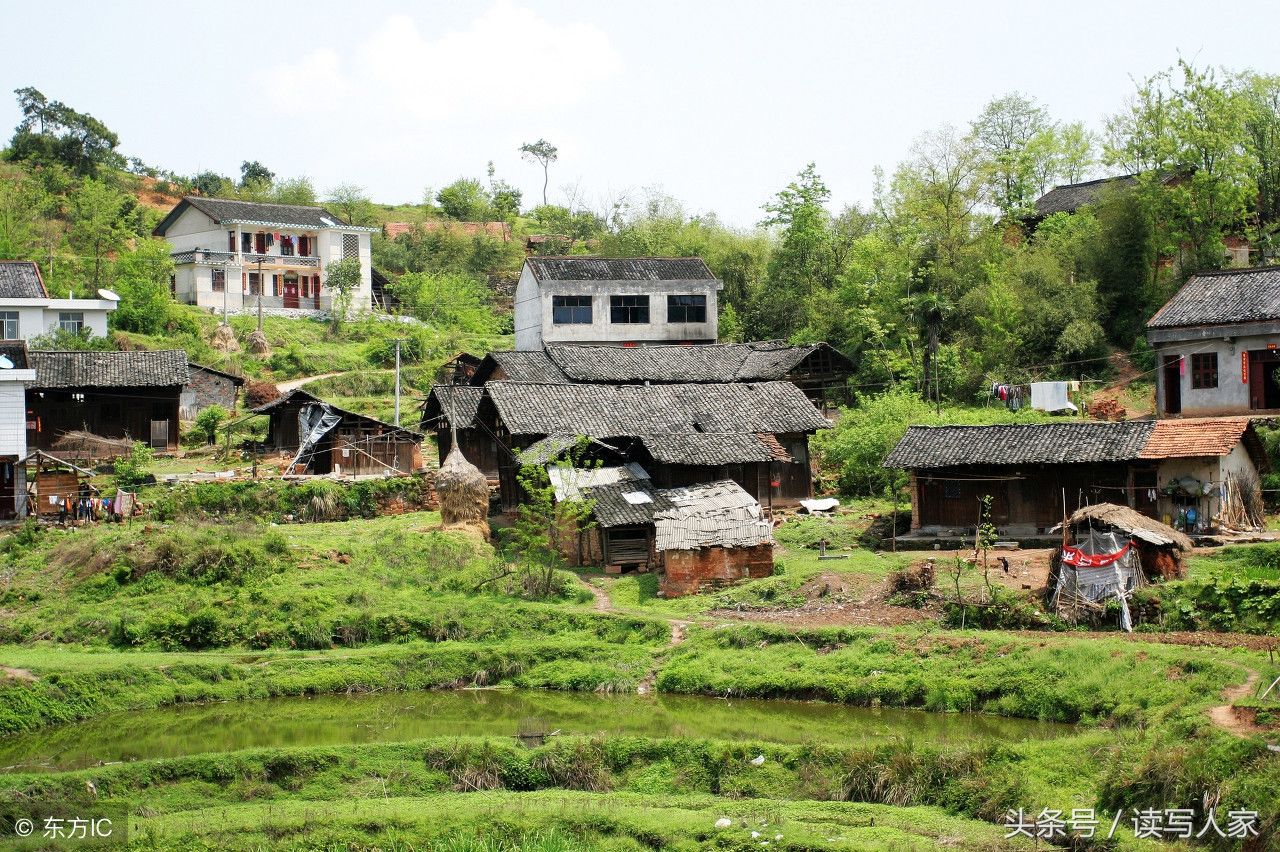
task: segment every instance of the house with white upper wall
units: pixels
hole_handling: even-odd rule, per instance
[[[0,340],[28,340],[60,329],[75,333],[87,330],[96,336],[106,336],[108,329],[108,314],[117,307],[118,297],[109,291],[100,289],[97,298],[73,298],[69,292],[66,298],[58,298],[48,292],[39,269],[33,261],[0,261]]]
[[[0,521],[25,516],[27,500],[25,473],[25,460],[27,456],[27,425],[26,386],[37,378],[35,371],[29,364],[25,343],[17,340],[0,341]]]
[[[650,344],[701,344],[717,342],[718,293],[723,287],[700,258],[567,256],[569,257],[527,257],[518,282],[514,302],[515,350],[539,351],[549,344],[578,344],[638,346]]]
[[[353,294],[350,309],[354,313],[372,310],[371,235],[381,229],[351,225],[321,207],[264,203],[187,196],[159,224],[153,232],[170,243],[175,266],[171,289],[176,300],[218,312],[255,311],[261,301],[263,309],[326,312],[331,308],[333,295],[325,280],[327,265],[352,256],[360,260],[361,280]]]

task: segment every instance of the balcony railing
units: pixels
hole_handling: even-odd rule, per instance
[[[226,265],[253,266],[260,262],[264,265],[315,268],[320,268],[320,258],[313,256],[287,256],[268,254],[246,253],[194,249],[185,251],[172,253],[171,257],[175,264]]]

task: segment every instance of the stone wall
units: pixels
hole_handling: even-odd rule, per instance
[[[772,576],[774,568],[772,544],[762,544],[754,546],[733,548],[714,547],[691,550],[669,550],[662,553],[663,565],[659,588],[666,598],[696,593],[699,589],[719,587],[747,579],[756,579]]]

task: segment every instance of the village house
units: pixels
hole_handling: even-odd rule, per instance
[[[527,257],[517,285],[514,303],[514,322],[517,351],[537,351],[548,345],[567,343],[631,346],[661,343],[709,344],[717,341],[718,294],[722,286],[700,258],[637,257],[633,258],[567,257]]]
[[[641,463],[658,487],[678,487],[731,478],[763,505],[792,504],[813,494],[807,437],[829,425],[797,387],[789,382],[641,385],[555,384],[493,381],[486,384],[476,414],[477,426],[497,441],[500,489],[504,507],[512,508],[522,499],[519,486],[520,454],[544,439],[566,447],[574,437],[587,437],[623,460]]]
[[[183,388],[180,398],[180,416],[185,420],[194,420],[199,413],[210,406],[219,405],[230,414],[235,414],[239,389],[245,382],[244,377],[199,364],[189,363],[190,379]]]
[[[30,365],[25,344],[20,341],[7,340],[0,342],[0,520],[8,520],[25,515],[27,489],[25,473],[27,455],[26,404],[26,385],[34,381],[37,375]]]
[[[492,481],[498,481],[501,448],[495,439],[482,428],[477,416],[480,402],[484,394],[484,388],[464,385],[435,385],[422,406],[421,430],[436,434],[440,464],[446,458],[454,445],[455,435],[458,446],[466,459]]]
[[[1109,422],[1086,421],[988,426],[912,426],[883,463],[886,468],[908,471],[913,532],[929,535],[972,531],[980,521],[982,497],[991,496],[990,520],[1004,535],[1023,537],[1042,535],[1069,514],[1084,506],[1104,502],[1117,503],[1168,523],[1209,523],[1217,519],[1228,524],[1243,525],[1248,503],[1257,493],[1259,472],[1269,469],[1264,449],[1248,418],[1207,418],[1181,420]]]
[[[173,249],[175,271],[171,286],[175,299],[217,312],[256,308],[260,299],[264,309],[292,309],[319,312],[330,310],[333,296],[325,281],[328,264],[347,258],[359,259],[362,279],[352,293],[351,312],[370,311],[373,306],[371,235],[380,229],[351,225],[321,207],[261,203],[190,196],[183,199],[156,227],[153,234],[166,238]]]
[[[371,417],[342,409],[300,389],[296,389],[271,402],[253,409],[250,414],[269,416],[268,434],[260,449],[289,457],[286,475],[381,476],[414,472],[422,468],[421,434]]]
[[[1190,415],[1195,416],[1272,413],[1280,412],[1280,386],[1276,374],[1280,359],[1280,267],[1255,268],[1197,273],[1147,322],[1147,339],[1157,354],[1157,404],[1162,416]]]
[[[152,351],[31,351],[28,358],[35,375],[26,393],[28,445],[64,455],[55,445],[71,433],[144,442],[159,450],[178,448],[180,396],[190,377],[186,353],[181,350]]]
[[[61,330],[77,334],[87,331],[96,336],[106,336],[108,332],[108,315],[118,306],[118,296],[107,290],[99,290],[93,298],[53,298],[48,292],[37,264],[27,261],[0,261],[0,340],[27,340]]]

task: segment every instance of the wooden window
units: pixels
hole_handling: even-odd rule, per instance
[[[1192,381],[1192,388],[1197,389],[1217,388],[1218,384],[1218,353],[1196,353],[1191,355]]]
[[[226,288],[226,271],[223,269],[212,269],[212,290],[215,292],[224,292]]]
[[[630,324],[649,324],[649,296],[645,295],[610,296],[610,319],[611,323]]]
[[[960,499],[963,495],[963,490],[959,482],[951,481],[944,481],[943,486],[943,497],[946,499]]]
[[[252,251],[253,247],[253,234],[246,232],[241,232],[241,251],[244,253],[248,253]]]
[[[707,318],[707,297],[703,295],[668,295],[667,300],[667,323],[705,323]]]
[[[280,252],[281,256],[290,257],[294,256],[294,237],[287,235],[282,235],[280,243]]]
[[[255,251],[259,254],[265,254],[267,249],[267,235],[262,232],[258,232],[255,236]]]
[[[228,231],[228,251],[234,253],[236,250],[235,231]]]
[[[569,295],[557,296],[553,295],[552,300],[553,313],[552,318],[554,324],[592,324],[592,300],[590,295]]]

